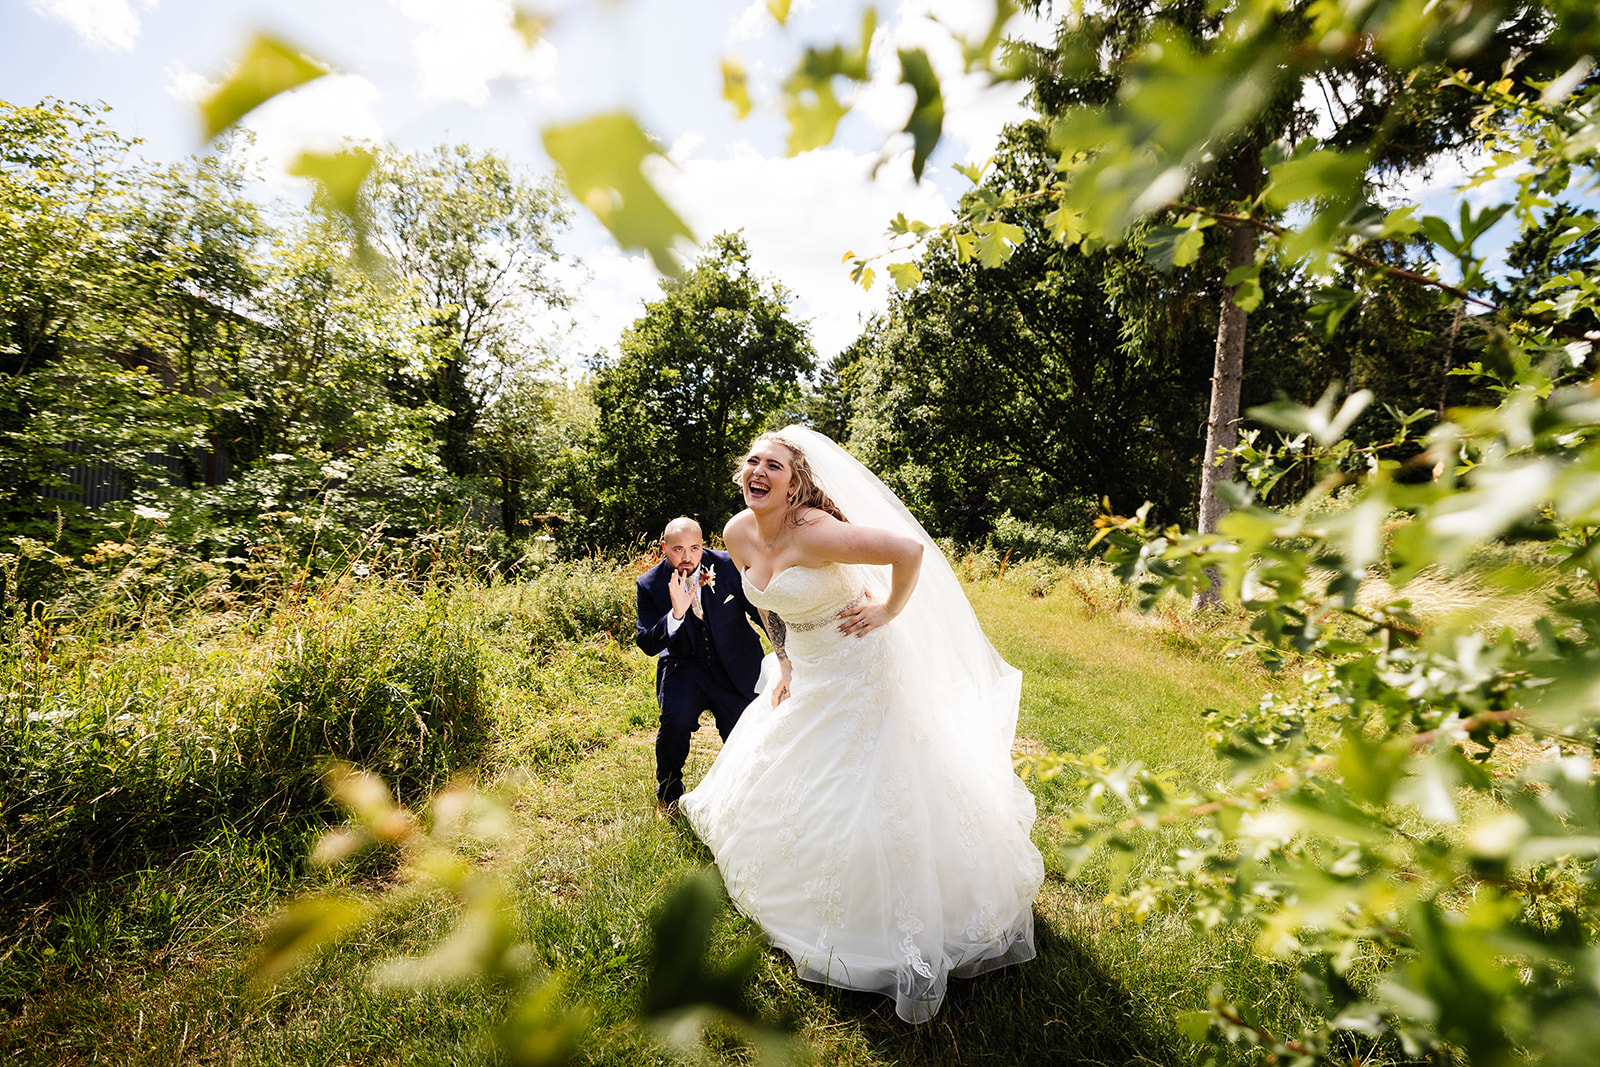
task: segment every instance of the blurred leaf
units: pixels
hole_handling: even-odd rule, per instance
[[[509,978],[508,955],[515,946],[514,927],[511,916],[498,906],[492,895],[476,903],[463,912],[452,932],[424,956],[395,958],[384,962],[373,971],[372,981],[376,987],[441,988],[486,976]]]
[[[945,109],[939,81],[925,52],[921,49],[903,50],[898,53],[901,65],[901,82],[915,89],[915,103],[903,131],[912,135],[914,145],[912,166],[913,180],[920,181],[928,157],[940,139]]]
[[[251,40],[232,74],[199,104],[205,137],[208,141],[240,121],[246,114],[272,98],[331,72],[330,66],[307,55],[277,36],[258,32]]]
[[[676,240],[693,241],[691,232],[644,175],[642,166],[647,157],[663,154],[630,114],[615,112],[561,126],[545,127],[541,137],[546,151],[562,170],[563,177],[576,198],[593,212],[624,249],[645,249],[661,273],[672,274],[678,270],[671,249]]]
[[[742,1018],[750,1015],[746,986],[759,958],[759,950],[751,945],[724,962],[712,959],[712,930],[726,903],[715,876],[703,870],[687,877],[672,889],[651,919],[652,953],[640,1010],[646,1018],[661,1018],[691,1007],[713,1007]]]
[[[839,101],[834,88],[834,79],[841,77],[857,82],[865,82],[868,77],[868,53],[876,26],[876,9],[869,7],[863,12],[861,42],[858,48],[848,51],[839,43],[827,48],[808,48],[784,85],[785,104],[783,109],[791,127],[786,151],[793,156],[831,142],[839,121],[850,108]]]
[[[1361,298],[1359,292],[1335,286],[1324,286],[1313,292],[1311,305],[1307,312],[1308,316],[1322,319],[1326,335],[1331,337],[1342,319],[1348,312],[1359,306]]]
[[[576,1058],[590,1029],[589,1014],[581,1009],[568,1009],[563,1006],[567,983],[566,977],[558,972],[541,984],[538,989],[518,1000],[497,1032],[499,1049],[509,1067],[560,1067]]]
[[[522,38],[526,47],[531,49],[544,38],[552,21],[548,16],[528,8],[519,5],[513,8],[512,19],[513,28]]]
[[[296,902],[281,910],[271,922],[251,966],[251,985],[259,988],[270,987],[306,961],[321,948],[350,934],[373,914],[372,906],[348,897],[321,897]]]
[[[721,63],[723,79],[723,99],[733,105],[737,118],[742,120],[748,116],[752,108],[752,102],[749,94],[747,75],[742,65],[732,58],[724,58]]]
[[[1332,196],[1343,192],[1360,181],[1370,164],[1365,154],[1319,150],[1286,161],[1271,169],[1271,181],[1266,194],[1268,202],[1279,209],[1298,201]]]
[[[1224,279],[1224,284],[1233,290],[1232,298],[1235,304],[1248,312],[1253,312],[1258,308],[1264,298],[1264,290],[1260,282],[1260,264],[1250,264],[1230,271]]]
[[[303,152],[290,168],[290,173],[313,180],[334,208],[350,222],[357,237],[358,256],[370,258],[373,254],[370,243],[371,222],[363,205],[362,194],[363,186],[375,163],[375,153],[369,149],[357,147],[331,153]]]

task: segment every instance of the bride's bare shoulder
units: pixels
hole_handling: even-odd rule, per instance
[[[792,519],[795,539],[802,547],[824,543],[830,540],[836,529],[846,525],[830,513],[814,507],[804,507]]]
[[[723,533],[723,541],[726,548],[736,561],[743,556],[743,548],[754,538],[754,515],[746,508],[732,517],[725,525]]]

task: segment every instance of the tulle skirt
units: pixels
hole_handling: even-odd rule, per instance
[[[701,784],[681,799],[681,810],[714,855],[732,900],[793,960],[802,979],[890,996],[901,1019],[922,1024],[939,1011],[950,975],[965,977],[1033,958],[1032,903],[1044,876],[1042,862],[1029,837],[1035,814],[1033,798],[994,747],[963,739],[961,699],[972,694],[933,690],[918,653],[893,624],[859,639],[840,636],[831,625],[790,637],[794,695],[774,709],[765,689],[746,711]],[[1015,705],[1016,691],[999,696]]]

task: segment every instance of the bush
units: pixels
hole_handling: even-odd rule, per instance
[[[13,907],[47,897],[75,880],[136,868],[201,839],[220,825],[270,835],[303,836],[304,824],[327,811],[320,770],[333,756],[382,771],[405,795],[422,795],[480,756],[488,730],[482,696],[481,643],[469,619],[452,612],[444,596],[368,586],[333,591],[270,615],[256,638],[232,631],[227,644],[206,646],[204,618],[144,631],[129,641],[112,644],[92,620],[78,625],[13,617],[0,669],[0,893]]]
[[[1003,556],[1010,555],[1015,559],[1032,558],[1044,558],[1059,562],[1075,562],[1088,557],[1088,528],[1063,530],[1027,522],[1017,518],[1007,511],[995,523],[989,538],[991,546]]]
[[[566,561],[553,561],[523,569],[530,576],[524,582],[499,588],[486,606],[483,626],[492,632],[514,632],[525,635],[530,653],[566,642],[586,640],[603,633],[625,644],[631,643],[637,611],[634,571],[603,559],[589,558]]]

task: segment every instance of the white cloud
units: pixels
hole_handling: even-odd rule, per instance
[[[555,71],[556,49],[547,41],[539,41],[531,50],[513,25],[513,6],[506,0],[393,0],[402,14],[419,28],[413,49],[419,77],[418,91],[423,98],[462,102],[477,108],[489,102],[494,82],[533,80],[547,83]]]
[[[337,74],[320,77],[292,91],[273,98],[245,116],[240,125],[254,136],[253,154],[270,184],[289,185],[288,169],[304,151],[334,152],[349,142],[382,142],[386,136],[371,107],[381,95],[374,85],[361,75]],[[208,91],[207,81],[181,69],[168,73],[174,80],[168,88],[169,95]]]
[[[573,328],[567,338],[556,341],[556,354],[570,369],[579,361],[598,352],[613,352],[620,336],[643,312],[643,303],[660,297],[659,276],[648,258],[642,254],[625,255],[608,239],[595,234],[596,252],[589,253],[586,260],[587,277],[576,277],[569,271],[562,279],[575,298],[572,310]]]
[[[957,153],[976,163],[991,154],[1003,127],[1033,114],[1027,103],[1027,84],[1023,82],[995,84],[983,73],[966,74],[960,46],[952,34],[978,39],[988,31],[986,7],[943,0],[906,0],[898,7],[895,19],[874,35],[871,53],[872,80],[857,95],[853,110],[888,136],[903,127],[916,98],[911,87],[900,83],[899,49],[923,49],[939,79],[946,112],[941,140],[957,147]],[[1004,29],[1008,37],[1038,41],[1050,39],[1051,24],[1034,16],[1015,16]]]
[[[767,0],[752,0],[749,4],[733,22],[727,34],[727,44],[736,45],[758,40],[767,34],[776,24],[767,6]]]
[[[37,14],[63,22],[73,29],[87,46],[114,51],[132,51],[141,33],[141,19],[132,0],[29,0],[29,6]],[[152,8],[159,0],[136,0],[139,8]]]
[[[950,211],[940,192],[929,183],[913,184],[903,160],[881,170],[876,182],[869,177],[875,155],[824,148],[786,159],[765,158],[747,144],[734,145],[730,158],[696,158],[691,154],[679,155],[682,143],[673,150],[675,166],[653,165],[649,174],[702,241],[722,231],[742,230],[758,272],[775,278],[794,293],[793,317],[811,322],[812,339],[823,359],[830,358],[856,338],[866,317],[886,306],[888,280],[884,278],[869,292],[852,282],[842,256],[850,251],[870,255],[888,246],[887,221],[900,211],[931,224],[947,219]]]
[[[198,72],[192,70],[180,61],[174,61],[166,67],[165,72],[168,82],[165,91],[168,97],[183,104],[196,104],[216,89],[218,83]]]

